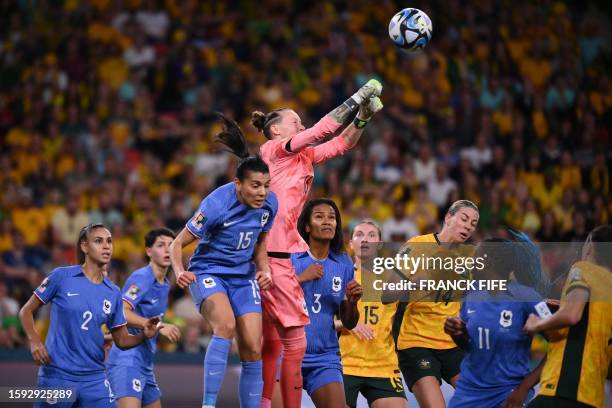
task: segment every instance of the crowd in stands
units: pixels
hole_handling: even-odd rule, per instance
[[[332,197],[341,207],[347,230],[364,216],[381,222],[387,241],[402,241],[413,235],[436,230],[449,203],[458,198],[470,199],[480,207],[479,237],[496,233],[506,224],[523,230],[539,241],[581,241],[593,226],[610,222],[612,207],[610,178],[612,101],[610,21],[594,4],[545,0],[534,2],[492,1],[457,2],[435,1],[420,5],[433,20],[433,39],[423,52],[410,53],[398,50],[388,38],[387,23],[403,2],[358,0],[349,2],[272,0],[224,2],[132,0],[49,1],[31,2],[0,1],[0,349],[25,345],[16,314],[38,283],[56,266],[76,263],[74,249],[79,229],[92,221],[109,225],[115,242],[111,278],[121,286],[129,272],[144,264],[143,236],[150,228],[166,226],[179,231],[206,194],[232,179],[236,161],[212,140],[219,127],[213,112],[222,111],[240,122],[254,151],[266,139],[248,124],[251,111],[293,107],[310,126],[353,93],[372,74],[382,80],[384,109],[369,126],[356,149],[316,170],[313,195]],[[200,352],[206,328],[185,292],[175,288],[167,316],[184,327],[181,351]]]

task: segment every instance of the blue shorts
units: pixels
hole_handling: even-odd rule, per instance
[[[161,395],[155,376],[153,372],[145,372],[136,367],[130,367],[115,365],[109,365],[107,368],[107,374],[115,399],[118,400],[124,397],[135,397],[142,401],[142,406],[148,405],[160,399]]]
[[[235,276],[204,274],[195,275],[197,280],[189,286],[194,302],[200,313],[202,303],[211,295],[217,293],[224,293],[228,298],[236,317],[249,313],[261,313],[261,300],[258,283],[253,275],[247,276]]]
[[[449,408],[469,408],[477,406],[498,407],[502,407],[505,401],[511,393],[519,384],[500,387],[488,388],[470,386],[460,379],[457,384],[454,394],[448,405]],[[531,400],[534,394],[534,390],[532,388],[528,393],[525,403]]]
[[[116,404],[108,380],[74,381],[60,378],[39,376],[37,383],[38,387],[71,388],[76,394],[76,400],[73,402],[63,402],[48,400],[45,402],[38,402],[33,405],[37,408],[68,408],[75,407],[108,408],[116,408]]]
[[[332,354],[328,353],[317,356],[306,354],[302,365],[303,387],[307,392],[311,396],[317,389],[328,384],[336,382],[343,385],[343,374],[340,356],[335,353]]]

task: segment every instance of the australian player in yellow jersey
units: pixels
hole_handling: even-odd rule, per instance
[[[582,260],[572,266],[562,292],[561,305],[558,311],[548,318],[540,319],[532,314],[523,328],[529,334],[545,331],[555,330],[540,381],[540,389],[537,396],[528,406],[533,408],[598,407],[604,407],[604,384],[612,357],[612,311],[610,299],[612,290],[612,226],[604,225],[595,228],[588,236],[582,250]]]
[[[446,406],[440,387],[442,378],[454,387],[457,382],[464,353],[444,331],[444,326],[447,316],[459,316],[460,303],[449,300],[457,297],[447,290],[441,298],[436,297],[434,302],[411,299],[402,314],[398,314],[401,323],[396,343],[399,366],[409,389],[414,393],[420,407],[435,408]],[[469,200],[458,200],[452,204],[446,213],[441,232],[413,237],[406,244],[405,249],[414,243],[429,243],[440,246],[440,251],[452,244],[460,244],[470,239],[476,229],[479,218],[479,211],[477,206]],[[384,303],[396,299],[393,295],[387,297],[387,291],[383,296]],[[415,277],[419,277],[419,271],[416,271]]]
[[[352,408],[356,407],[359,392],[365,397],[370,407],[377,408],[406,408],[407,403],[397,359],[392,331],[392,324],[397,308],[397,302],[385,305],[380,302],[366,301],[361,300],[357,303],[361,318],[357,326],[350,331],[343,329],[339,340],[342,360],[344,385],[347,405]],[[370,263],[362,262],[364,258],[373,258],[376,254],[376,248],[382,239],[381,229],[374,221],[366,219],[355,226],[351,235],[350,246],[354,253],[355,269],[355,281],[362,283],[362,266]]]

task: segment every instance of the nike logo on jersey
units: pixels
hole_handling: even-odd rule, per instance
[[[223,372],[221,371],[209,371],[209,373],[208,374],[212,376],[221,374]]]
[[[151,302],[153,304],[155,304],[160,300],[156,298],[157,299],[152,299]]]
[[[68,296],[70,297],[79,295],[79,293],[75,293],[67,292],[67,296]]]
[[[476,312],[476,310],[474,310],[468,309],[467,312],[467,314],[471,314]]]
[[[223,225],[225,227],[227,227],[236,223],[240,221],[238,220],[230,222],[224,222]]]

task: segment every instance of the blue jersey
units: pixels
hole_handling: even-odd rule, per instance
[[[479,291],[468,293],[461,307],[460,317],[466,323],[469,340],[469,347],[461,366],[461,373],[454,398],[450,406],[463,406],[463,399],[472,401],[464,406],[473,406],[475,396],[480,401],[487,401],[488,406],[496,406],[504,402],[507,396],[530,372],[530,351],[532,338],[523,332],[524,324],[531,313],[541,314],[541,308],[546,306],[538,292],[533,289],[514,282],[509,282],[507,291],[492,295],[486,291]]]
[[[137,315],[147,318],[158,316],[162,317],[167,308],[168,295],[170,287],[167,278],[160,284],[157,280],[151,266],[146,266],[133,272],[126,281],[123,288],[123,300],[129,303]],[[157,334],[155,337],[148,339],[138,346],[124,351],[120,350],[114,343],[109,355],[108,362],[109,365],[117,365],[133,367],[137,367],[145,371],[153,371],[153,359],[156,348]],[[141,328],[127,328],[131,334],[136,334],[142,332]]]
[[[304,295],[310,318],[310,324],[305,327],[307,342],[306,355],[317,355],[327,353],[339,353],[339,346],[337,333],[334,328],[334,316],[339,310],[340,304],[345,298],[346,286],[354,277],[354,265],[350,257],[343,253],[336,253],[330,252],[328,257],[322,261],[316,260],[310,256],[309,252],[292,254],[292,261],[297,275],[302,274],[306,268],[312,264],[317,263],[323,265],[324,275],[318,279],[302,283]]]
[[[104,335],[101,328],[103,324],[112,329],[126,324],[122,306],[121,293],[118,287],[105,277],[102,283],[96,284],[89,280],[82,271],[81,265],[56,268],[33,293],[44,303],[52,302],[51,307],[50,326],[45,345],[52,363],[40,367],[39,376],[56,377],[77,381],[85,381],[97,379],[104,380]]]
[[[235,183],[232,182],[217,188],[202,201],[199,208],[187,223],[186,228],[199,239],[199,243],[191,258],[188,270],[196,274],[237,275],[251,275],[254,271],[252,260],[255,245],[261,232],[267,232],[271,229],[278,207],[278,202],[276,196],[273,192],[269,193],[262,208],[256,209],[240,202],[236,194]]]

